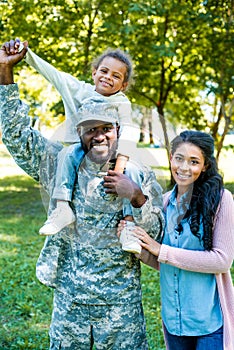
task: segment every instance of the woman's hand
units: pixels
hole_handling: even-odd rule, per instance
[[[133,230],[132,229],[132,234],[140,240],[140,244],[143,248],[147,250],[151,253],[156,256],[158,256],[160,251],[161,245],[148,235],[145,230],[138,226],[135,226]],[[126,226],[126,222],[125,220],[121,220],[118,225],[117,230],[117,235],[119,239],[121,232],[124,228]]]
[[[136,226],[133,231],[132,231],[137,238],[141,241],[140,243],[143,248],[147,250],[151,253],[156,256],[158,256],[160,251],[161,245],[148,235],[145,230],[138,226]]]
[[[118,239],[120,236],[121,232],[124,228],[126,225],[126,221],[125,220],[121,220],[118,225],[117,229],[117,233]]]

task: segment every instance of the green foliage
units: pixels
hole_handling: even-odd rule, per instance
[[[217,128],[223,129],[224,114],[221,119],[217,119],[218,107],[222,101],[224,110],[230,107],[233,94],[233,60],[234,50],[233,39],[232,0],[214,2],[206,1],[202,2],[189,0],[177,1],[161,0],[156,2],[149,0],[145,1],[141,0],[110,2],[106,0],[79,1],[75,0],[27,0],[21,1],[10,0],[1,2],[2,10],[0,22],[1,36],[2,41],[8,40],[15,37],[19,37],[23,40],[29,40],[30,47],[42,57],[60,69],[72,74],[82,80],[91,81],[90,66],[91,60],[109,46],[122,48],[130,53],[133,59],[135,67],[135,86],[128,93],[132,102],[150,107],[157,107],[166,131],[166,125],[164,118],[172,120],[176,125],[200,129],[207,127],[211,128],[215,138],[218,138]],[[24,96],[31,103],[33,98],[42,104],[45,97],[40,96],[42,92],[32,93],[33,86],[27,85],[27,78],[18,76],[19,82],[25,82]],[[58,113],[61,120],[63,112],[59,99],[52,101],[49,95],[49,100],[46,104],[47,111],[51,112],[46,115],[47,119],[53,118]],[[208,123],[202,105],[207,102],[207,93],[212,99],[216,98],[216,103],[211,106],[213,119],[213,123]],[[233,111],[226,125],[229,130],[233,121]],[[51,103],[56,107],[51,111]],[[35,111],[36,115],[41,115],[40,111]],[[200,97],[200,91],[206,92]],[[27,94],[26,87],[30,90]]]
[[[233,182],[231,183],[225,183],[225,188],[227,188],[233,195],[234,198],[234,183]]]

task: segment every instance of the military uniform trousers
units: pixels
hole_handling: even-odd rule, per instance
[[[78,304],[73,301],[69,301],[62,293],[55,291],[54,302],[54,306],[50,331],[50,350],[89,350],[93,349],[100,350],[147,350],[148,348],[146,337],[145,322],[142,305],[141,303],[134,303],[110,305],[96,305]]]

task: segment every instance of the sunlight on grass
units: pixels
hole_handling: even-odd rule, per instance
[[[19,225],[22,220],[22,213],[15,211],[15,216],[4,220],[5,223],[12,225],[15,225],[11,227],[11,233],[14,229],[14,231],[20,229],[20,230],[24,229],[23,227]]]
[[[17,166],[15,162],[4,145],[0,143],[0,179],[3,179],[4,177],[11,176],[22,175],[27,176],[25,172],[18,166]]]
[[[0,241],[5,242],[15,243],[19,242],[19,238],[14,234],[15,235],[0,234]]]
[[[49,321],[48,323],[36,323],[36,324],[32,326],[32,329],[36,330],[34,331],[41,330],[48,330],[50,325]]]
[[[12,249],[12,250],[8,252],[4,251],[1,251],[0,249],[0,257],[3,258],[8,258],[13,256],[17,256],[18,252],[18,250],[16,249]]]
[[[17,187],[13,185],[9,186],[0,186],[0,193],[1,191],[4,192],[2,191],[6,192],[4,191],[15,192],[28,192],[28,189],[26,188],[21,187]]]

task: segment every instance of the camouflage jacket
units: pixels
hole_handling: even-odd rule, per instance
[[[140,263],[134,254],[128,253],[122,250],[116,234],[116,228],[119,221],[122,217],[123,200],[109,195],[105,196],[100,179],[92,169],[87,169],[88,172],[93,172],[91,185],[92,191],[86,189],[90,182],[83,187],[78,177],[73,193],[72,205],[77,217],[74,229],[70,227],[64,229],[57,234],[46,238],[37,263],[36,271],[38,279],[44,284],[57,289],[78,302],[90,304],[113,304],[135,302],[141,301],[140,272]],[[0,111],[3,141],[16,162],[24,171],[41,184],[46,191],[51,194],[54,186],[57,158],[58,152],[64,147],[58,142],[53,142],[43,137],[41,133],[31,128],[28,113],[29,107],[20,101],[17,84],[12,85],[0,86]],[[131,208],[136,223],[148,231],[153,237],[157,237],[162,232],[163,218],[161,210],[162,204],[162,196],[161,189],[156,180],[154,172],[145,167],[139,166],[139,171],[141,175],[143,192],[149,198],[141,208]],[[53,207],[54,203],[51,201],[49,206]]]

